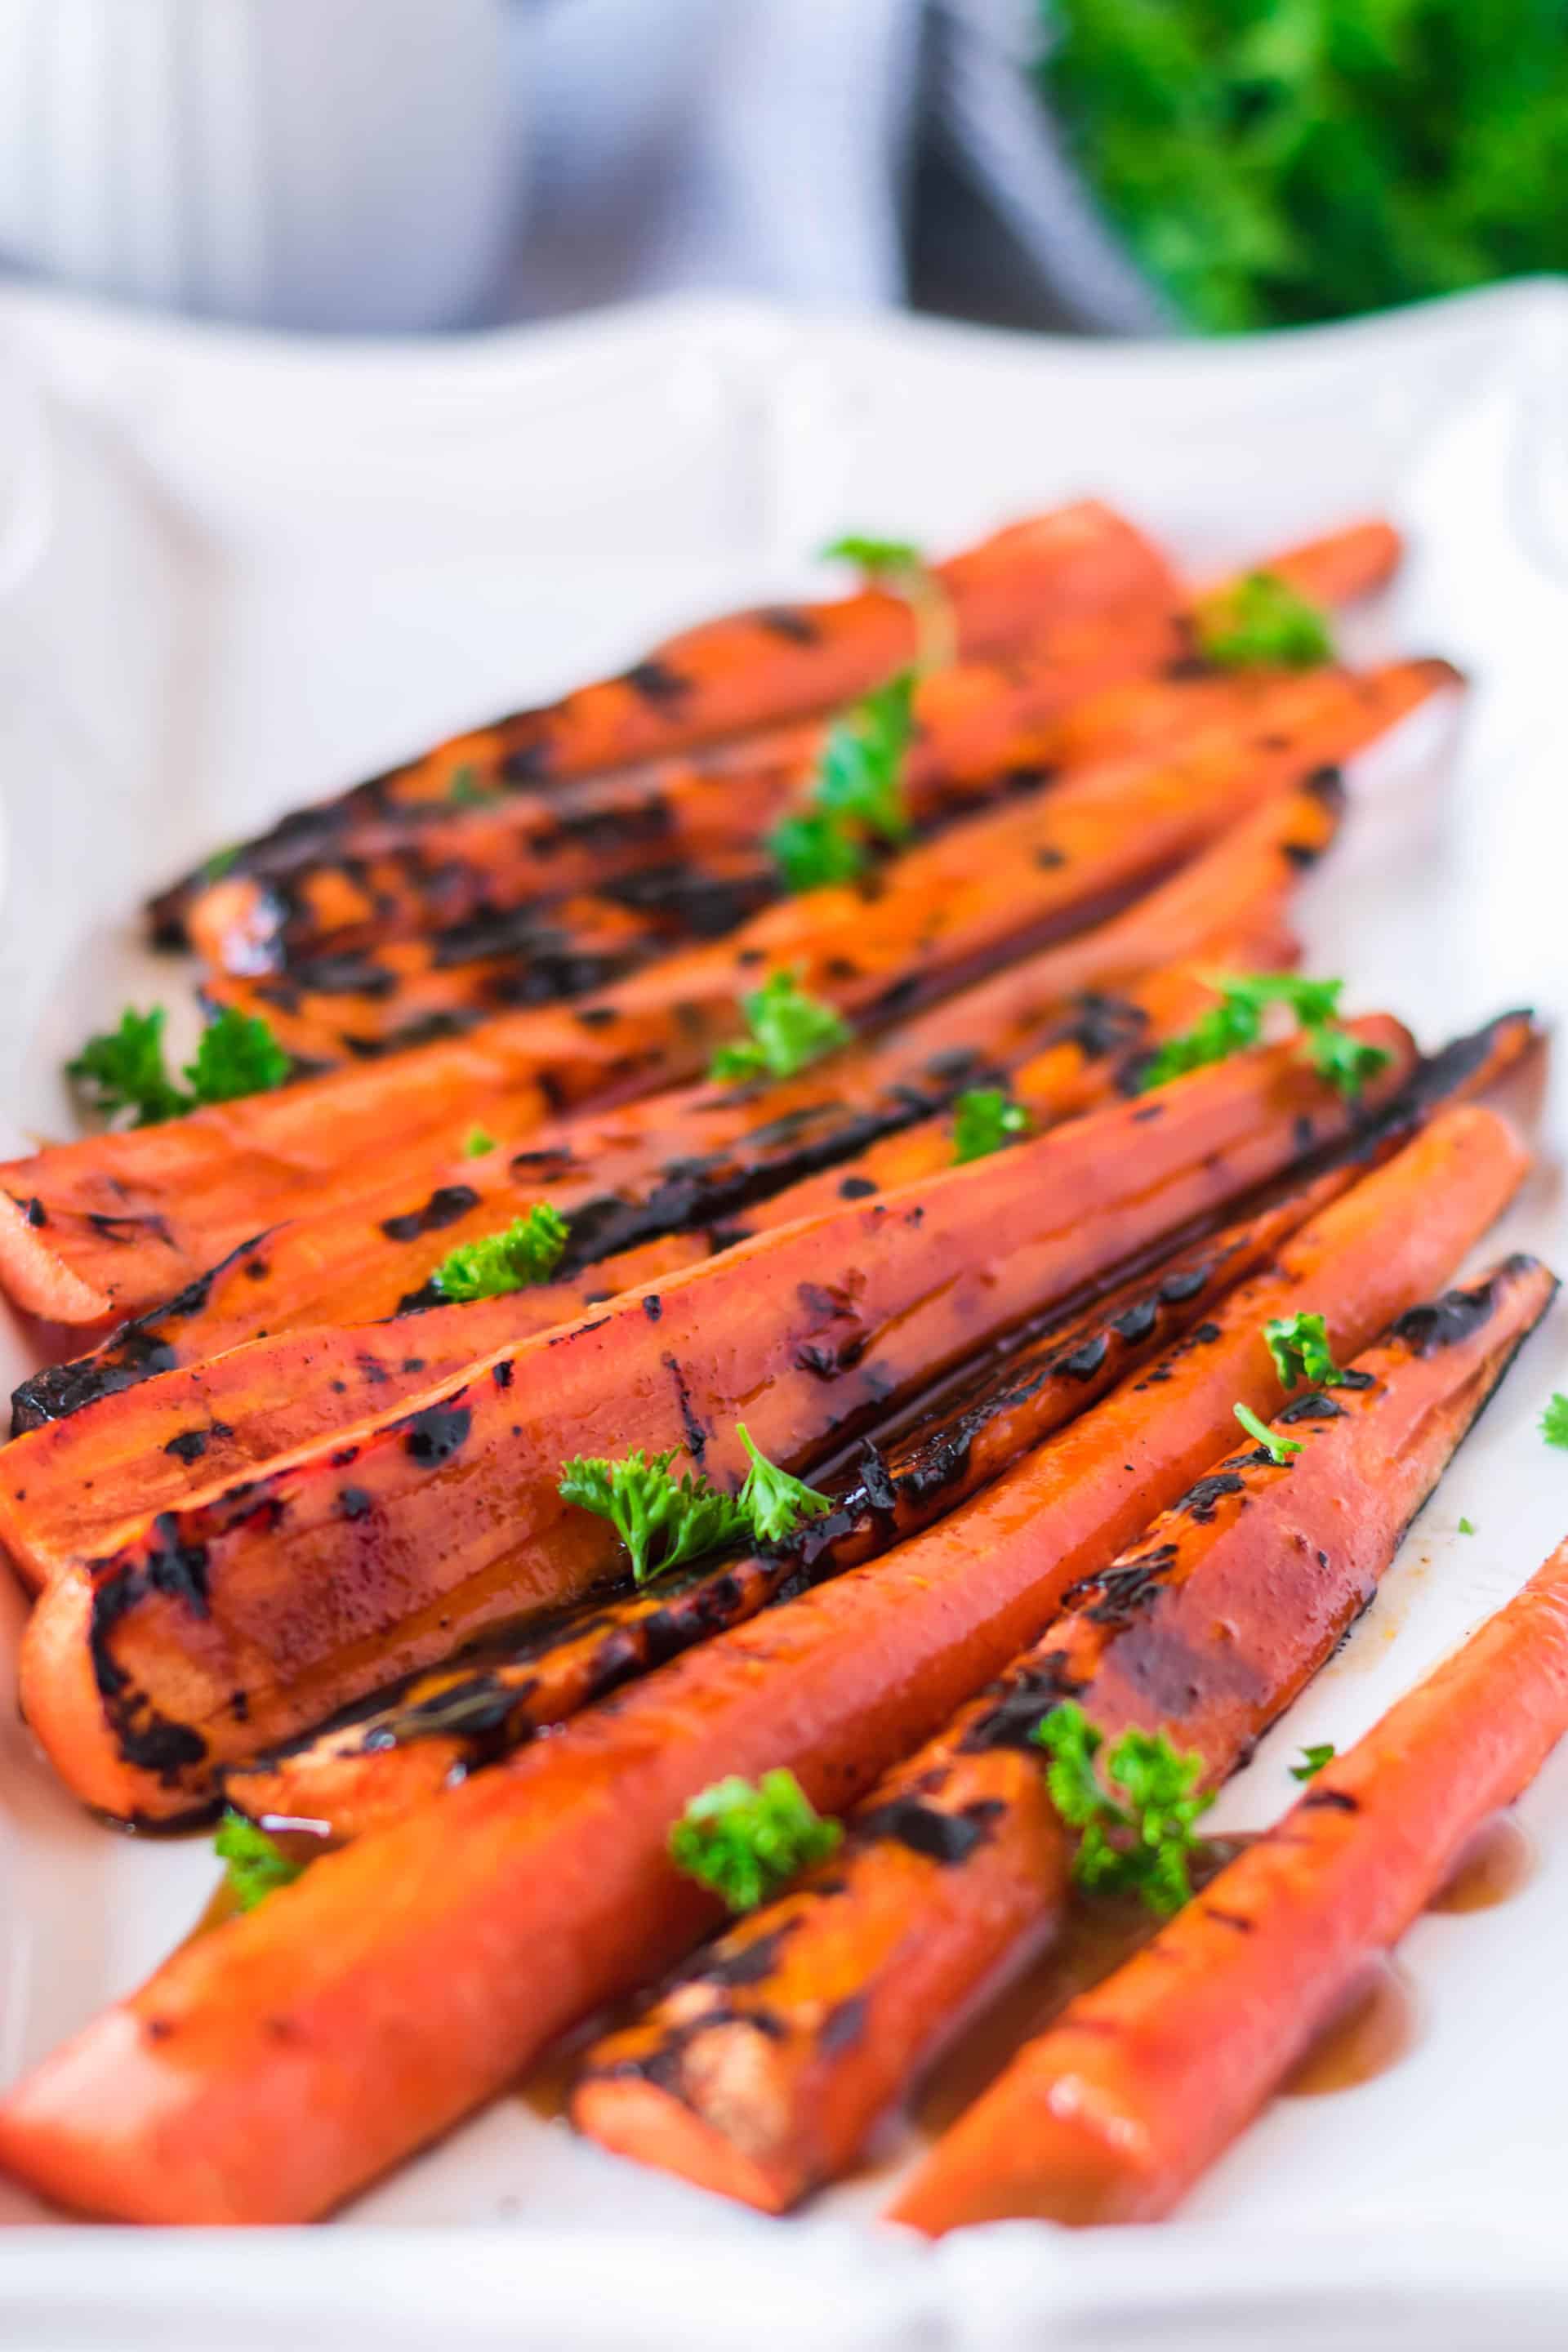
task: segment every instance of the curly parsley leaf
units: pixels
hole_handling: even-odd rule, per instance
[[[436,1269],[430,1280],[445,1299],[454,1303],[468,1303],[510,1293],[550,1280],[559,1264],[570,1234],[567,1220],[548,1202],[537,1202],[503,1230],[458,1245]]]
[[[913,731],[914,672],[903,670],[864,698],[828,731],[822,753],[814,794],[820,808],[841,819],[853,820],[872,836],[895,845],[908,839],[912,828],[903,798],[903,769]]]
[[[716,1051],[710,1065],[710,1076],[718,1081],[739,1082],[758,1078],[790,1076],[850,1041],[852,1032],[833,1007],[802,990],[793,971],[776,971],[759,988],[742,998],[742,1009],[751,1037]]]
[[[1303,1450],[1301,1443],[1273,1432],[1246,1403],[1237,1402],[1233,1407],[1234,1417],[1268,1454],[1277,1465],[1281,1465]]]
[[[1332,659],[1334,647],[1324,612],[1274,573],[1253,572],[1195,602],[1194,618],[1199,648],[1207,659],[1220,667],[1275,667],[1296,669],[1315,667]]]
[[[774,1465],[758,1450],[744,1424],[737,1423],[736,1433],[745,1446],[752,1465],[737,1498],[739,1508],[746,1517],[756,1542],[773,1545],[792,1536],[805,1519],[827,1516],[835,1507],[831,1498]]]
[[[1312,1745],[1303,1745],[1300,1750],[1302,1763],[1289,1768],[1292,1777],[1299,1781],[1304,1782],[1315,1777],[1336,1755],[1334,1743],[1322,1743]]]
[[[1300,1311],[1288,1318],[1270,1318],[1264,1327],[1265,1336],[1282,1385],[1289,1390],[1302,1381],[1316,1389],[1344,1384],[1344,1372],[1333,1360],[1323,1315]]]
[[[1047,1752],[1047,1788],[1065,1825],[1080,1832],[1072,1871],[1079,1883],[1092,1890],[1139,1895],[1154,1911],[1169,1916],[1191,1898],[1190,1858],[1200,1843],[1194,1825],[1214,1801],[1213,1794],[1196,1792],[1204,1764],[1200,1755],[1178,1753],[1163,1733],[1124,1732],[1099,1767],[1105,1737],[1075,1701],[1054,1707],[1032,1730],[1030,1739]]]
[[[1357,1099],[1366,1080],[1389,1062],[1388,1051],[1363,1041],[1340,1026],[1335,1014],[1343,986],[1342,980],[1315,980],[1287,972],[1250,974],[1215,974],[1211,982],[1220,992],[1219,1001],[1189,1029],[1164,1042],[1141,1068],[1138,1089],[1144,1092],[1198,1068],[1217,1063],[1262,1041],[1265,1013],[1270,1005],[1281,1005],[1293,1014],[1300,1029],[1303,1049],[1318,1073],[1350,1100]]]
[[[857,879],[868,864],[868,853],[862,840],[834,813],[818,808],[784,817],[767,835],[765,845],[787,889],[794,894],[842,884]]]
[[[194,1059],[182,1073],[191,1086],[193,1101],[200,1106],[235,1100],[282,1087],[290,1074],[290,1060],[265,1020],[227,1006],[203,1030]]]
[[[215,1853],[226,1864],[226,1887],[240,1911],[249,1912],[274,1892],[300,1878],[306,1865],[289,1859],[266,1832],[242,1814],[231,1809],[226,1811],[215,1837]]]
[[[467,1132],[462,1144],[462,1157],[470,1159],[485,1156],[496,1148],[495,1139],[482,1126],[475,1125]]]
[[[1388,1050],[1356,1037],[1349,1032],[1331,1024],[1308,1028],[1304,1033],[1307,1054],[1317,1073],[1350,1101],[1358,1099],[1367,1080],[1386,1066],[1392,1058]]]
[[[1458,1530],[1461,1535],[1469,1536],[1474,1536],[1477,1530],[1473,1523],[1467,1517],[1461,1517],[1458,1523]]]
[[[92,1108],[110,1117],[130,1109],[138,1128],[163,1122],[190,1108],[188,1098],[169,1076],[162,1038],[167,1014],[158,1006],[144,1014],[127,1007],[115,1031],[92,1035],[67,1067],[67,1076],[81,1084]]]
[[[993,1154],[1012,1140],[1029,1134],[1033,1126],[1028,1111],[998,1087],[965,1090],[955,1097],[953,1133],[955,1164],[963,1164]]]
[[[1541,1416],[1540,1432],[1546,1443],[1555,1447],[1568,1449],[1568,1397],[1561,1392],[1553,1392]]]
[[[755,1909],[799,1874],[827,1858],[842,1841],[841,1824],[818,1815],[790,1769],[766,1771],[755,1786],[736,1775],[719,1781],[691,1799],[668,1834],[668,1852],[679,1871],[717,1893],[737,1915]]]
[[[640,1585],[674,1568],[750,1536],[751,1521],[739,1498],[714,1488],[701,1473],[673,1478],[669,1467],[678,1447],[649,1457],[639,1448],[616,1462],[597,1457],[576,1457],[563,1465],[558,1490],[564,1500],[610,1521],[629,1555],[635,1582]]]

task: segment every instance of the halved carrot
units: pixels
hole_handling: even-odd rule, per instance
[[[428,806],[356,822],[328,856],[259,874],[226,873],[196,892],[184,909],[190,941],[216,969],[252,974],[315,955],[435,930],[568,890],[599,887],[618,877],[752,843],[807,789],[822,742],[821,726],[808,721],[658,763],[541,793],[512,790],[447,814]],[[1004,665],[954,667],[922,677],[915,692],[916,731],[903,777],[910,813],[922,826],[1005,789],[1022,768],[1051,772],[1168,742],[1266,694],[1268,681],[1256,673],[1152,677],[1184,648],[1184,632],[1168,604],[1143,599],[1085,616],[1069,615]],[[1384,524],[1364,524],[1265,561],[1264,566],[1322,602],[1341,604],[1383,583],[1398,558],[1398,537]]]
[[[172,1956],[142,1988],[81,2031],[0,2112],[4,2145],[16,2168],[78,2209],[134,2220],[227,2223],[298,2221],[322,2214],[503,2088],[552,2036],[668,1966],[714,1919],[716,1906],[669,1865],[667,1832],[689,1798],[721,1776],[790,1765],[818,1808],[841,1811],[1039,1633],[1066,1585],[1106,1564],[1155,1510],[1173,1501],[1225,1442],[1237,1390],[1223,1346],[1184,1354],[1154,1389],[1156,1410],[1120,1391],[935,1530],[702,1645],[379,1834],[321,1859],[294,1885]],[[1334,1332],[1380,1322],[1441,1276],[1496,1212],[1524,1167],[1523,1150],[1489,1112],[1452,1112],[1307,1227],[1287,1253],[1295,1277],[1283,1296],[1320,1302]],[[1249,1321],[1250,1397],[1268,1404],[1271,1393]],[[1127,1473],[1127,1435],[1148,1429],[1138,1469]]]
[[[1516,1596],[1388,1713],[1355,1747],[1322,1769],[1283,1822],[1219,1874],[1142,1955],[1068,2008],[942,2140],[898,2200],[893,2216],[933,2235],[973,2222],[1029,2214],[1071,2222],[1148,2221],[1164,2216],[1250,2120],[1353,1987],[1366,1962],[1395,1943],[1444,1881],[1476,1829],[1527,1786],[1568,1727],[1568,1542],[1563,1543]]]
[[[1055,1705],[1072,1698],[1106,1734],[1165,1728],[1182,1751],[1200,1755],[1210,1788],[1233,1770],[1365,1608],[1418,1507],[1556,1290],[1536,1260],[1513,1259],[1479,1286],[1411,1313],[1353,1366],[1353,1386],[1301,1393],[1274,1422],[1298,1452],[1279,1463],[1265,1446],[1227,1454],[1110,1565],[1066,1595],[1068,1610],[988,1692],[869,1792],[833,1863],[724,1936],[636,2022],[591,2051],[572,2104],[574,2121],[609,2147],[770,2211],[781,2211],[847,2167],[887,2105],[935,2047],[960,2006],[1030,1937],[1060,1927],[1071,1847],[1049,1797],[1034,1729]],[[1223,1879],[1204,1900],[1223,1902]]]
[[[868,904],[854,890],[820,891],[766,911],[723,945],[671,958],[577,1010],[504,1015],[468,1037],[406,1053],[373,1070],[356,1069],[133,1133],[99,1137],[0,1167],[0,1280],[16,1303],[51,1320],[86,1322],[155,1304],[302,1201],[352,1198],[372,1186],[392,1151],[490,1110],[510,1084],[522,1096],[547,1084],[561,1103],[646,1091],[691,1073],[735,1022],[735,999],[769,963],[795,965],[804,983],[871,1027],[956,988],[1068,923],[1087,921],[1098,898],[1130,891],[1194,852],[1314,763],[1348,754],[1454,678],[1446,664],[1417,661],[1349,680],[1332,673],[1300,681],[1296,723],[1253,745],[1222,739],[1150,772],[1079,779],[1043,805],[976,819],[900,861],[884,894]],[[508,1132],[523,1124],[508,1105]]]
[[[1005,1329],[1291,1164],[1302,1117],[1320,1136],[1345,1129],[1348,1107],[1288,1045],[1178,1078],[1153,1103],[1124,1102],[879,1201],[799,1222],[467,1368],[384,1420],[368,1420],[237,1486],[216,1486],[46,1591],[26,1630],[21,1675],[26,1717],[68,1785],[101,1810],[149,1819],[177,1817],[209,1800],[218,1765],[300,1730],[400,1674],[440,1659],[495,1624],[573,1601],[617,1563],[618,1544],[606,1522],[564,1505],[557,1483],[567,1457],[686,1445],[701,1469],[739,1484],[749,1465],[733,1423],[742,1414],[763,1451],[792,1466]],[[1412,1059],[1408,1037],[1384,1015],[1355,1027],[1389,1056],[1373,1087],[1395,1086]]]
[[[868,1444],[856,1469],[834,1484],[835,1510],[778,1551],[698,1568],[647,1591],[589,1604],[539,1635],[415,1679],[377,1709],[225,1775],[225,1800],[256,1817],[285,1815],[319,1821],[338,1842],[384,1825],[477,1767],[493,1762],[536,1731],[726,1626],[740,1623],[787,1591],[857,1566],[931,1524],[1173,1340],[1352,1180],[1348,1165],[1327,1171],[1256,1216],[1182,1251],[1082,1313],[984,1360],[975,1375],[885,1452]]]
[[[579,776],[688,749],[744,730],[824,710],[866,691],[916,656],[916,629],[909,604],[897,593],[873,589],[830,603],[761,608],[711,622],[661,644],[623,675],[453,739],[411,762],[283,819],[271,833],[242,846],[237,861],[247,872],[289,866],[300,848],[317,851],[359,819],[417,805],[452,805],[454,796]],[[1058,616],[1143,601],[1168,607],[1175,603],[1174,583],[1159,552],[1130,525],[1099,503],[1086,500],[1008,527],[934,568],[951,606],[961,656],[982,658],[1017,650]],[[185,897],[204,878],[199,872],[155,899],[151,910],[156,937],[179,939]]]

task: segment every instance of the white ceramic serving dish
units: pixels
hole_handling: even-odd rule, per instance
[[[671,625],[736,600],[808,587],[811,549],[847,526],[952,543],[1006,516],[1089,488],[1122,501],[1202,569],[1376,506],[1408,527],[1412,557],[1371,638],[1451,654],[1477,682],[1461,729],[1426,727],[1364,764],[1346,838],[1303,900],[1311,964],[1411,1014],[1428,1039],[1521,999],[1568,1013],[1561,707],[1568,616],[1568,476],[1560,415],[1568,290],[1529,285],[1376,323],[1226,346],[1121,348],[1016,340],[929,324],[692,302],[463,344],[312,349],[167,326],[24,294],[0,299],[0,540],[28,553],[0,584],[0,762],[8,854],[0,951],[5,1149],[67,1126],[61,1056],[126,997],[179,986],[135,947],[138,895],[193,856],[453,726],[617,665]],[[94,2231],[54,2220],[0,2187],[0,2342],[23,2347],[424,2346],[854,2347],[1154,2347],[1558,2345],[1568,2326],[1560,2177],[1568,2084],[1568,1752],[1524,1801],[1540,1866],[1509,1906],[1421,1924],[1405,1950],[1420,2029],[1402,2063],[1353,2093],[1276,2105],[1164,2231],[1070,2238],[1034,2226],[967,2235],[933,2252],[871,2226],[904,2147],[795,2223],[771,2223],[621,2165],[506,2101],[321,2231],[237,2239]],[[1220,1825],[1258,1824],[1283,1806],[1299,1741],[1348,1738],[1535,1565],[1568,1524],[1568,1464],[1533,1429],[1545,1393],[1568,1384],[1568,1317],[1558,1310],[1421,1518],[1370,1618],[1223,1800]],[[201,1843],[131,1843],[79,1817],[8,1718],[0,1724],[0,2076],[26,2063],[149,1968],[196,1915],[215,1873]],[[1499,1242],[1561,1253],[1562,1083],[1540,1109],[1542,1168]],[[42,433],[26,442],[33,377],[47,386]],[[21,1608],[5,1594],[0,1646],[15,1642]]]

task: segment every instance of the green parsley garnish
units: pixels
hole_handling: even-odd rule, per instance
[[[462,1156],[470,1159],[484,1156],[495,1149],[495,1139],[482,1126],[475,1125],[467,1132],[462,1144]]]
[[[1303,1782],[1311,1779],[1335,1757],[1336,1749],[1333,1743],[1321,1743],[1313,1745],[1303,1745],[1300,1749],[1302,1763],[1289,1767],[1292,1778]]]
[[[1205,1765],[1199,1754],[1179,1755],[1165,1736],[1129,1728],[1109,1752],[1103,1778],[1096,1764],[1105,1738],[1075,1701],[1058,1706],[1036,1726],[1029,1738],[1051,1758],[1047,1771],[1048,1792],[1065,1825],[1081,1832],[1072,1874],[1084,1887],[1112,1893],[1134,1893],[1163,1916],[1173,1913],[1192,1897],[1189,1858],[1200,1843],[1193,1825],[1214,1801],[1213,1794],[1194,1792]]]
[[[952,666],[957,656],[956,626],[952,605],[942,583],[927,563],[921,549],[910,542],[849,533],[831,542],[821,551],[823,560],[849,562],[858,568],[868,583],[884,586],[904,596],[910,606],[917,633],[917,667],[922,672]]]
[[[1147,1091],[1175,1077],[1223,1060],[1261,1041],[1265,1011],[1271,1004],[1282,1004],[1296,1017],[1308,1056],[1319,1073],[1350,1100],[1356,1099],[1366,1079],[1389,1062],[1388,1050],[1371,1045],[1342,1029],[1335,1017],[1343,982],[1305,979],[1292,973],[1215,974],[1213,981],[1221,999],[1188,1030],[1164,1042],[1139,1074],[1139,1091]]]
[[[1240,1424],[1268,1453],[1277,1465],[1285,1464],[1289,1457],[1303,1451],[1301,1443],[1276,1433],[1246,1404],[1238,1402],[1233,1406],[1234,1415]]]
[[[854,879],[865,868],[872,839],[895,845],[908,839],[912,828],[903,799],[903,769],[912,732],[914,673],[904,670],[857,704],[831,728],[825,741],[812,788],[813,807],[783,819],[768,836],[766,845],[789,888],[795,892]]]
[[[1325,1319],[1321,1315],[1299,1311],[1290,1317],[1271,1318],[1265,1324],[1265,1336],[1282,1385],[1289,1390],[1302,1381],[1317,1390],[1344,1383],[1344,1372],[1334,1362],[1328,1341]]]
[[[765,845],[779,871],[786,888],[793,894],[839,885],[856,879],[866,867],[868,853],[862,841],[839,817],[826,810],[811,810],[784,818],[767,835]]]
[[[93,1108],[109,1116],[130,1109],[137,1128],[157,1124],[207,1104],[233,1100],[283,1085],[292,1064],[264,1020],[227,1007],[204,1030],[194,1061],[182,1071],[189,1088],[182,1088],[168,1074],[163,1040],[166,1013],[161,1006],[144,1013],[127,1008],[116,1030],[90,1037],[76,1058],[67,1065],[67,1075],[83,1084]]]
[[[1568,112],[1568,55],[1560,9],[1533,0],[1039,0],[1038,74],[1095,196],[1130,243],[1136,260],[1197,326],[1224,332],[1296,324],[1384,309],[1505,277],[1563,270],[1568,253],[1560,194]]]
[[[430,1276],[434,1286],[448,1302],[466,1303],[507,1294],[550,1280],[558,1265],[570,1234],[567,1221],[550,1203],[537,1202],[502,1231],[457,1245]]]
[[[955,1164],[963,1164],[994,1153],[1010,1140],[1031,1132],[1032,1121],[1026,1108],[1014,1101],[1001,1088],[982,1088],[964,1091],[955,1097],[953,1135]]]
[[[219,849],[209,856],[199,870],[203,882],[209,886],[225,877],[237,863],[241,854],[239,846],[231,845]]]
[[[1270,667],[1310,668],[1331,660],[1334,652],[1324,613],[1279,576],[1266,572],[1254,572],[1197,601],[1194,615],[1199,647],[1208,660],[1222,667]]]
[[[1458,1525],[1458,1530],[1460,1534],[1468,1536],[1474,1536],[1477,1531],[1475,1526],[1466,1517],[1460,1517]]]
[[[300,1878],[306,1865],[289,1859],[266,1832],[242,1814],[231,1809],[226,1811],[215,1836],[215,1853],[226,1865],[226,1885],[239,1910],[248,1913],[274,1892]]]
[[[710,1077],[732,1083],[762,1077],[788,1077],[850,1041],[851,1031],[834,1008],[803,991],[792,971],[777,970],[756,990],[742,997],[742,1009],[751,1038],[717,1050],[710,1065]]]
[[[489,801],[495,795],[482,787],[478,768],[471,763],[465,763],[453,772],[445,798],[448,803],[459,806],[476,805]]]
[[[737,1423],[736,1430],[753,1465],[737,1497],[740,1509],[745,1514],[755,1539],[761,1544],[775,1544],[793,1535],[804,1519],[826,1516],[834,1507],[833,1500],[769,1461],[755,1445],[744,1424]]]
[[[1553,1392],[1541,1416],[1540,1431],[1546,1443],[1555,1447],[1568,1449],[1568,1397],[1561,1392]]]
[[[564,1464],[558,1489],[563,1499],[611,1521],[630,1556],[635,1583],[640,1585],[668,1570],[747,1538],[764,1546],[784,1541],[806,1518],[824,1516],[834,1508],[833,1501],[772,1463],[757,1448],[743,1423],[736,1429],[752,1465],[737,1496],[715,1488],[701,1472],[674,1479],[669,1467],[679,1447],[649,1458],[638,1448],[616,1463],[599,1457],[578,1457]]]
[[[752,1911],[803,1872],[823,1861],[835,1851],[844,1834],[839,1822],[817,1815],[792,1771],[781,1768],[763,1774],[756,1787],[736,1775],[719,1781],[690,1800],[668,1834],[668,1853],[679,1870],[721,1895],[732,1912]]]

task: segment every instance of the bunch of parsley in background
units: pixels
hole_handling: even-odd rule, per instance
[[[1568,264],[1568,0],[1041,0],[1049,44],[1038,72],[1089,183],[1144,268],[1196,325],[1224,331],[1328,319]]]

